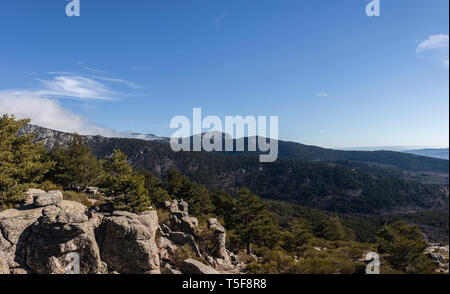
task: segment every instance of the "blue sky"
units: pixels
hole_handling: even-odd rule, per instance
[[[280,139],[328,147],[374,146],[449,146],[449,81],[448,55],[449,1],[381,0],[381,17],[368,17],[365,13],[366,0],[163,0],[154,1],[128,0],[81,0],[81,17],[65,16],[66,0],[6,0],[0,2],[0,112],[13,112],[20,117],[31,117],[34,123],[63,130],[90,133],[141,132],[169,136],[174,132],[169,126],[171,118],[177,115],[191,116],[193,107],[201,107],[205,115],[268,115],[278,115]]]

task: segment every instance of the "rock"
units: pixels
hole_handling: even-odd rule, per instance
[[[164,234],[170,234],[171,232],[171,231],[170,227],[165,224],[161,224],[160,226],[161,230]]]
[[[178,270],[173,268],[170,264],[166,263],[162,266],[161,267],[161,274],[171,275],[172,274],[182,274],[182,272]]]
[[[86,214],[86,207],[80,203],[69,201],[63,201],[53,205],[47,206],[42,210],[42,215],[32,227],[33,232],[29,237],[27,242],[26,259],[27,264],[35,273],[42,274],[62,274],[69,273],[92,274],[100,273],[104,270],[100,259],[100,252],[95,237],[93,227]]]
[[[0,212],[0,250],[3,254],[3,258],[8,264],[10,268],[19,267],[25,265],[25,248],[28,236],[32,233],[31,225],[36,222],[38,218],[42,215],[43,208],[31,208],[27,206],[28,209],[22,208],[5,210],[7,211]]]
[[[63,200],[63,196],[61,192],[56,190],[54,191],[50,191],[44,194],[37,194],[34,199],[34,204],[35,206],[42,207],[58,203],[62,201]]]
[[[85,191],[87,194],[91,194],[95,195],[99,193],[99,188],[97,187],[86,187]]]
[[[68,201],[63,201],[55,205],[47,206],[43,209],[42,215],[38,220],[33,229],[43,236],[53,238],[51,237],[58,238],[56,237],[65,238],[73,238],[77,236],[88,232],[92,230],[92,226],[88,221],[88,217],[86,214],[86,207],[80,203]]]
[[[157,227],[157,215],[152,212],[141,215],[125,212],[114,212],[112,216],[105,217],[102,226],[102,232],[103,236],[101,257],[111,271],[115,271],[126,274],[160,273],[160,264],[158,248],[155,242],[155,235]],[[156,218],[156,227],[155,224],[155,216]]]
[[[34,202],[34,198],[39,195],[41,194],[45,194],[46,192],[43,190],[30,188],[24,193],[25,199],[24,197],[23,205],[32,205]]]
[[[432,259],[438,264],[443,262],[444,260],[445,262],[445,258],[441,253],[437,252],[428,252],[427,255],[428,256]]]
[[[230,257],[226,248],[226,232],[224,227],[218,222],[216,218],[211,218],[207,220],[207,224],[209,229],[213,230],[214,242],[215,246],[215,250],[213,253],[215,257],[225,260],[223,261],[228,264],[231,263]]]
[[[10,269],[7,260],[6,261],[6,257],[0,250],[0,274],[10,274]]]
[[[181,246],[187,244],[191,247],[193,251],[198,257],[202,257],[198,246],[193,236],[192,235],[181,232],[171,232],[170,235],[170,239]]]
[[[171,260],[173,259],[175,255],[175,251],[177,246],[170,240],[164,237],[160,237],[158,241],[157,240],[157,245],[159,249],[159,252],[160,260]]]
[[[108,213],[112,213],[114,210],[114,208],[112,204],[110,203],[102,203],[104,204],[100,204],[97,209],[98,209],[99,212]]]
[[[155,210],[150,210],[137,215],[137,219],[149,229],[150,233],[153,237],[153,239],[155,239],[156,233],[159,227],[157,211]]]
[[[187,259],[182,262],[181,267],[181,272],[184,274],[219,274],[219,272],[218,272],[211,267],[206,265],[199,261],[191,259]]]
[[[31,274],[31,273],[28,269],[20,267],[18,268],[16,268],[10,269],[10,273],[14,275],[22,275]]]
[[[168,201],[165,202],[165,206],[169,209],[171,213],[170,222],[170,228],[174,231],[180,231],[189,234],[194,235],[196,234],[196,230],[198,226],[198,222],[197,218],[189,216],[188,211],[188,203],[183,200],[177,201],[179,200],[173,200],[172,202]]]
[[[108,274],[108,267],[106,263],[102,261],[101,264],[99,274]]]

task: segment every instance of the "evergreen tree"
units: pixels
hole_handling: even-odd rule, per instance
[[[313,236],[308,228],[308,226],[302,222],[297,220],[291,225],[290,232],[285,234],[284,241],[284,246],[283,246],[286,250],[290,252],[295,252],[296,256],[300,256],[301,252],[305,249],[307,244],[313,239]]]
[[[168,192],[164,189],[162,181],[152,173],[145,169],[143,169],[138,172],[145,178],[145,187],[148,193],[151,203],[157,207],[164,208],[164,201],[168,201],[172,199],[171,198]]]
[[[218,216],[223,218],[225,222],[225,225],[228,229],[233,224],[234,220],[234,215],[237,208],[236,205],[236,200],[229,195],[225,192],[216,188],[210,193],[212,203],[215,208],[213,213]]]
[[[168,193],[173,196],[177,195],[182,185],[183,177],[174,169],[170,169],[168,172],[166,184]]]
[[[313,232],[316,237],[321,238],[328,240],[334,241],[339,240],[344,240],[349,241],[354,239],[354,232],[350,229],[343,226],[339,218],[334,217],[332,218],[326,218],[319,220],[313,227]]]
[[[214,211],[214,207],[210,198],[209,193],[205,186],[196,184],[196,183],[190,181],[188,177],[183,177],[181,184],[177,192],[174,196],[177,199],[182,199],[186,201],[189,205],[189,212],[193,215],[199,216],[202,215],[206,215]]]
[[[206,215],[214,211],[214,207],[211,201],[207,188],[194,182],[190,181],[188,177],[181,176],[176,170],[172,169],[168,171],[167,184],[167,190],[170,195],[174,198],[179,200],[184,199],[189,205],[189,212],[193,215]]]
[[[263,246],[272,247],[277,243],[279,235],[278,229],[279,230],[277,221],[273,214],[268,211],[265,204],[257,196],[252,194],[248,188],[242,188],[238,195],[235,225],[235,232],[246,246],[247,252],[251,254],[251,245],[254,244]]]
[[[24,196],[23,192],[29,185],[41,182],[44,176],[49,170],[54,165],[48,158],[47,153],[44,149],[41,144],[33,144],[34,135],[28,135],[18,136],[18,130],[30,121],[28,120],[16,120],[14,116],[10,116],[6,114],[0,118],[0,209],[12,206],[21,202]]]
[[[84,187],[92,185],[97,185],[102,175],[102,170],[101,163],[96,158],[92,151],[85,143],[83,138],[79,134],[74,134],[67,148],[57,147],[53,149],[52,157],[56,164],[52,177],[54,182],[63,185],[65,188]]]
[[[127,156],[118,150],[114,150],[114,154],[103,161],[103,163],[105,174],[102,181],[101,186],[107,196],[113,197],[112,202],[116,210],[125,210],[137,212],[145,211],[149,207],[150,203],[148,192],[145,186],[145,178],[141,173],[135,172],[131,166],[127,162]]]
[[[384,254],[384,258],[388,261],[391,266],[396,269],[405,272],[415,273],[425,271],[433,271],[433,266],[431,260],[426,261],[426,257],[423,252],[428,247],[427,242],[423,239],[423,234],[418,226],[412,226],[403,221],[398,221],[385,227],[384,227],[377,233],[376,238],[378,245],[379,243],[378,249],[380,253]]]

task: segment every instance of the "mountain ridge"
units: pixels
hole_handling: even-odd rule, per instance
[[[210,188],[217,187],[233,194],[241,187],[247,187],[261,198],[279,200],[324,210],[342,213],[372,215],[386,213],[434,210],[443,211],[448,207],[448,186],[423,184],[416,181],[404,180],[397,177],[379,173],[367,172],[363,168],[347,166],[338,162],[310,161],[282,157],[272,163],[260,163],[256,154],[225,153],[197,152],[173,152],[168,144],[135,139],[107,138],[99,136],[85,136],[86,142],[98,158],[111,155],[115,149],[121,150],[128,158],[130,164],[137,168],[145,168],[161,178],[165,177],[170,169],[175,169],[193,180]],[[67,144],[73,135],[32,126],[28,126],[21,130],[21,134],[37,132],[36,140],[44,143],[47,148]],[[402,157],[421,158],[415,155],[401,154]],[[435,161],[424,156],[423,160]]]

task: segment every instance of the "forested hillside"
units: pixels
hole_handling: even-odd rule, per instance
[[[362,168],[356,168],[333,162],[321,162],[282,158],[271,164],[261,164],[255,155],[233,156],[218,153],[198,152],[173,152],[168,144],[132,139],[98,137],[86,137],[86,141],[98,158],[111,155],[115,149],[121,150],[134,167],[147,169],[161,177],[165,177],[170,169],[174,168],[191,179],[210,188],[218,187],[232,193],[236,193],[240,187],[247,187],[262,198],[286,201],[304,206],[342,213],[359,214],[373,214],[433,210],[445,211],[448,206],[448,189],[441,185],[426,185],[416,181],[402,180],[395,176],[367,172]],[[57,137],[45,128],[38,137],[46,143],[51,142],[51,146],[61,144],[66,144],[71,135],[62,136],[57,132]],[[381,153],[376,154],[389,156],[399,155],[398,162],[405,158],[428,162],[431,166],[436,160],[440,164],[441,160],[393,152]],[[373,152],[354,152],[362,159]],[[315,153],[329,151],[314,146]],[[343,150],[336,154],[346,154]],[[312,157],[306,153],[305,157]]]

